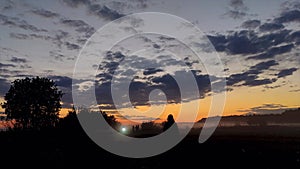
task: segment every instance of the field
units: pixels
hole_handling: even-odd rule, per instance
[[[200,144],[197,142],[199,129],[193,129],[185,139],[172,149],[160,155],[148,158],[138,159],[134,159],[126,158],[114,155],[102,149],[95,144],[82,132],[68,132],[59,130],[39,132],[1,132],[0,137],[1,153],[0,157],[1,161],[1,166],[26,168],[29,167],[52,168],[60,168],[81,167],[88,168],[92,167],[99,168],[170,168],[175,165],[178,168],[215,168],[216,166],[224,168],[300,168],[300,127],[294,127],[272,126],[260,127],[219,127],[213,135],[207,142]]]

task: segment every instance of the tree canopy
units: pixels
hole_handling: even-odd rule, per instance
[[[4,97],[5,101],[1,106],[5,109],[5,113],[7,116],[7,120],[11,120],[14,121],[14,129],[36,129],[38,130],[43,128],[54,127],[58,123],[59,119],[59,112],[61,108],[61,102],[62,92],[59,90],[54,82],[48,78],[34,77],[36,78],[32,78],[18,79],[13,82],[9,90]]]

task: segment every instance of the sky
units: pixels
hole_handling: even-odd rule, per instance
[[[129,0],[125,1],[69,0],[36,1],[32,0],[1,0],[0,7],[0,102],[4,101],[4,96],[13,80],[21,78],[38,76],[51,78],[65,94],[62,99],[63,103],[63,115],[73,103],[72,96],[72,89],[82,93],[91,90],[94,84],[97,101],[94,106],[116,115],[120,119],[127,118],[134,121],[146,121],[158,118],[163,119],[170,113],[177,115],[182,108],[183,117],[180,121],[190,121],[193,111],[198,112],[197,119],[206,117],[211,107],[217,107],[223,105],[211,105],[212,97],[219,93],[212,91],[211,84],[217,85],[221,78],[226,78],[226,88],[222,92],[226,94],[225,106],[222,115],[237,115],[251,113],[259,114],[274,113],[280,113],[287,109],[300,107],[300,46],[300,3],[296,1],[274,0],[255,1],[251,0],[225,0],[221,1],[197,0],[186,1],[174,0]],[[179,41],[175,38],[155,34],[139,35],[122,40],[109,50],[97,52],[97,56],[102,58],[101,62],[90,65],[85,63],[86,69],[92,68],[97,71],[96,77],[73,77],[75,66],[86,42],[94,42],[92,36],[107,24],[117,19],[139,12],[157,12],[170,14],[185,19],[201,30],[207,40],[191,41],[209,60],[213,48],[222,62],[224,77],[209,74],[205,66]],[[122,104],[113,103],[110,84],[116,80],[116,93],[120,95],[126,87],[130,101],[121,99]],[[126,31],[137,30],[144,25],[136,20],[133,25],[126,25]],[[183,81],[184,92],[178,93],[180,85],[176,85],[176,78]],[[188,80],[189,75],[193,75],[198,91],[192,88],[192,82]],[[122,86],[123,82],[131,82],[129,86]],[[153,27],[161,24],[159,18]],[[118,33],[112,30],[110,36]],[[217,64],[210,62],[212,67]],[[115,114],[117,107],[118,109],[119,114]],[[175,58],[174,53],[179,56]]]

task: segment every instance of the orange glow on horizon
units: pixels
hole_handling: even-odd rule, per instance
[[[59,118],[63,118],[68,115],[68,112],[72,109],[70,108],[62,108],[59,113]]]
[[[2,97],[0,97],[0,112],[4,112],[6,110],[2,108],[1,104],[5,102],[4,98]]]
[[[235,87],[233,91],[227,92],[226,97],[224,109],[222,116],[234,115],[238,115],[245,114],[251,111],[251,108],[261,106],[265,104],[274,104],[281,105],[285,108],[291,108],[300,107],[300,92],[290,92],[291,90],[296,89],[288,85],[282,85],[281,87],[269,89],[266,89],[265,86],[259,86],[249,87],[245,86],[241,87]],[[182,112],[184,117],[182,118],[180,122],[192,122],[187,120],[192,116],[194,112],[193,108],[199,104],[198,114],[196,120],[197,121],[203,118],[208,117],[208,113],[210,109],[210,106],[221,106],[221,103],[215,105],[211,105],[212,96],[208,96],[203,99],[187,102],[180,104],[155,105],[149,106],[138,106],[134,108],[123,108],[118,111],[120,115],[129,118],[125,119],[116,114],[116,117],[119,122],[124,123],[140,123],[146,121],[155,120],[158,122],[166,121],[166,117],[172,113],[176,121],[176,117],[177,118],[182,106],[190,107],[191,111],[187,108],[185,112]],[[300,82],[300,78],[295,80],[293,77],[287,77],[283,79],[279,79],[274,85],[280,85],[284,83],[284,81],[291,81]],[[62,108],[59,113],[59,117],[62,118],[66,116],[71,109],[72,108]],[[108,109],[106,110],[102,110],[110,114],[115,115],[116,110]],[[0,103],[3,103],[5,101],[3,97],[0,97]],[[0,113],[5,111],[0,105]],[[295,76],[300,75],[300,71],[298,71]]]
[[[237,115],[241,115],[250,112],[251,108],[256,107],[262,106],[264,104],[275,104],[282,105],[286,108],[291,108],[300,107],[300,92],[288,92],[291,90],[289,86],[287,85],[281,87],[267,90],[263,86],[249,87],[245,87],[234,88],[234,90],[226,93],[226,97],[223,114],[222,112],[221,116]],[[198,112],[197,121],[203,118],[208,117],[208,113],[210,109],[210,106],[220,106],[222,103],[215,105],[211,105],[211,101],[212,97],[210,96],[203,99],[191,101],[183,104],[185,104],[189,107],[196,106],[200,101],[200,106]],[[174,114],[175,121],[179,111],[180,104],[168,104],[162,114],[158,115],[154,113],[155,114],[147,114],[144,112],[142,112],[138,115],[147,115],[151,117],[157,117],[165,120],[168,114]],[[131,115],[130,109],[122,109],[123,114]],[[147,110],[150,108],[147,106],[143,107],[139,107],[138,110]],[[191,114],[191,112],[182,112],[188,118]],[[278,80],[278,83],[282,83],[282,81],[286,80],[290,80],[291,77],[285,78],[287,79]],[[186,122],[184,119],[180,122]],[[160,110],[159,108],[155,109]],[[156,106],[157,107],[161,106]]]

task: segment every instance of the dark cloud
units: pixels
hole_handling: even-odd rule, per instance
[[[194,74],[194,76],[195,76],[198,87],[199,93],[201,98],[204,98],[207,93],[211,91],[211,83],[212,83],[214,82],[210,80],[210,76],[206,74],[207,75],[200,75],[202,74],[198,75]],[[212,76],[211,77],[212,79]]]
[[[55,41],[56,39],[48,35],[37,34],[35,33],[28,34],[18,33],[12,33],[14,32],[10,33],[10,37],[13,38],[22,40],[33,39],[49,40]]]
[[[103,80],[105,81],[107,80],[111,80],[111,78],[107,79],[102,79],[105,77],[112,77],[112,76],[119,65],[120,62],[124,60],[125,56],[120,52],[114,52],[108,51],[106,54],[103,62],[99,64],[98,70],[101,71],[97,76]]]
[[[123,10],[125,9],[123,8],[130,9],[143,9],[147,7],[148,6],[147,2],[149,2],[146,0],[132,0],[128,1],[106,1],[102,2],[101,0],[100,2],[104,3],[110,7],[114,9]],[[87,6],[87,7],[91,6],[95,4],[99,1],[91,0],[63,0],[63,2],[73,8],[77,7],[81,5]]]
[[[125,56],[120,52],[114,52],[108,51],[105,56],[104,59],[104,61],[98,65],[95,65],[95,67],[98,66],[98,72],[100,72],[96,75],[97,81],[96,79],[97,83],[101,84],[100,88],[99,86],[98,89],[98,90],[102,90],[102,87],[107,88],[107,83],[111,84],[110,83],[110,82],[112,79],[113,75],[118,67],[120,62],[124,60]],[[133,74],[126,74],[126,72],[131,73],[128,71],[133,70],[129,68],[124,72],[125,71],[121,72],[119,70],[118,74],[129,76]],[[103,104],[107,104],[107,99],[105,99],[105,103],[101,103]]]
[[[285,53],[292,51],[290,50],[295,46],[292,44],[286,44],[288,45],[284,45],[277,47],[270,48],[268,51],[268,53],[271,53],[273,55],[277,55]]]
[[[277,79],[275,78],[269,79],[271,78],[259,79],[259,76],[257,74],[253,74],[248,72],[242,72],[244,73],[239,73],[230,75],[227,79],[226,84],[229,86],[250,86],[248,87],[259,86],[264,85],[271,84],[277,81]]]
[[[249,87],[254,86],[258,86],[263,85],[270,84],[277,81],[277,79],[273,78],[275,79],[268,79],[270,78],[262,79],[256,79],[248,78],[250,79],[246,79],[245,81],[246,82],[241,85],[247,86],[251,86]]]
[[[65,50],[65,48],[69,50],[77,50],[81,48],[81,45],[75,43],[70,40],[71,35],[67,32],[62,30],[57,30],[59,31],[55,31],[52,36],[42,35],[34,34],[30,34],[30,37],[39,39],[53,41],[51,42],[57,46],[57,47],[55,50],[49,51],[50,56],[54,57],[57,61],[58,60],[62,61],[63,58],[72,59],[74,59],[74,57],[65,57],[67,56],[63,55],[62,50]],[[75,25],[77,25],[73,23],[78,23],[76,22],[66,22],[66,24]],[[84,36],[87,36],[88,32],[85,33]],[[81,26],[84,27],[85,27],[85,25]]]
[[[146,68],[148,69],[144,70],[143,74],[145,75],[149,75],[154,74],[158,72],[162,72],[164,70],[160,69],[152,68]]]
[[[294,74],[292,73],[298,70],[297,68],[291,68],[289,69],[284,69],[280,71],[277,75],[278,78],[284,77]]]
[[[125,58],[125,54],[124,56],[121,52],[117,51],[119,52],[113,52],[109,51],[106,53],[106,57],[105,58],[109,60],[116,60],[121,61]]]
[[[79,38],[75,41],[79,44],[84,45],[87,41],[89,39],[83,38],[81,39]]]
[[[15,65],[11,64],[6,64],[0,63],[0,69],[8,67],[17,67]]]
[[[114,106],[112,97],[111,92],[111,79],[104,82],[100,82],[102,83],[96,82],[95,89],[95,93],[98,105],[99,104],[107,104],[112,105],[111,107],[112,109],[116,108]]]
[[[260,26],[261,22],[258,20],[248,20],[244,22],[243,21],[242,27],[244,28],[251,29],[258,28],[256,27]]]
[[[290,42],[295,42],[296,45],[300,45],[300,31],[296,31],[292,33],[288,36],[287,35],[287,40]]]
[[[260,31],[264,32],[271,31],[275,31],[281,29],[282,29],[284,28],[283,24],[279,23],[265,23],[259,27]]]
[[[245,16],[249,14],[247,13],[248,9],[245,5],[243,1],[244,0],[231,0],[229,4],[229,8],[227,12],[226,11],[225,15],[230,17],[234,19],[241,19],[245,17]]]
[[[220,35],[212,36],[214,35],[209,35],[207,36],[210,41],[213,45],[215,47],[216,51],[222,52],[225,51],[227,44],[228,41],[225,35]]]
[[[9,82],[5,79],[0,78],[0,97],[4,97],[4,96],[8,91],[10,87],[11,83],[10,85],[10,82]]]
[[[296,0],[294,1],[287,1],[281,4],[281,7],[283,11],[289,11],[297,9],[300,9],[300,2]]]
[[[43,9],[34,9],[36,10],[32,10],[31,12],[37,15],[48,18],[58,17],[59,15],[59,14]]]
[[[114,20],[119,18],[125,15],[123,14],[121,14],[114,10],[107,7],[108,6],[102,5],[104,6],[97,4],[92,4],[94,5],[90,5],[89,8],[90,12],[102,18],[109,20]]]
[[[243,0],[231,0],[229,5],[232,7],[237,9],[238,8],[246,8],[244,4]]]
[[[7,10],[8,10],[12,9],[15,5],[13,1],[9,0],[4,0],[6,1],[1,1],[1,8],[0,6],[1,10],[4,10],[2,11]]]
[[[286,41],[293,42],[297,41],[300,39],[296,36],[300,33],[295,32],[291,34],[291,31],[283,29],[281,30],[267,33],[260,36],[260,34],[251,30],[244,30],[236,32],[230,33],[227,35],[223,35],[219,34],[215,35],[209,35],[207,36],[217,51],[221,52],[225,52],[228,54],[233,55],[240,54],[244,55],[257,54],[257,55],[248,57],[251,59],[261,59],[270,58],[276,55],[285,53],[290,52],[294,45],[292,44],[285,45]],[[277,46],[281,44],[281,46]]]
[[[55,32],[55,34],[53,38],[51,38],[53,43],[56,44],[59,49],[61,49],[64,43],[65,39],[69,37],[69,33],[62,30],[57,30],[59,31]]]
[[[27,60],[24,58],[12,57],[10,60],[11,62],[16,63],[27,63]]]
[[[300,44],[299,31],[286,30],[288,29],[282,24],[290,22],[299,22],[300,14],[299,8],[300,3],[288,3],[289,8],[285,8],[283,12],[280,15],[280,16],[266,23],[262,23],[258,20],[247,20],[240,26],[249,30],[233,31],[226,34],[209,35],[208,37],[209,39],[215,47],[216,51],[225,52],[232,55],[239,54],[246,55],[255,54],[252,56],[248,57],[248,59],[264,59],[271,58],[277,55],[290,52],[295,47]],[[230,2],[230,6],[233,8],[237,8],[244,5],[243,1],[239,0],[235,0]],[[258,27],[260,29],[255,29]]]
[[[149,98],[150,92],[154,89],[153,86],[154,85],[149,85],[146,83],[141,82],[137,81],[133,81],[130,83],[129,90],[129,94],[131,103],[135,106],[148,105],[149,105]]]
[[[131,81],[129,88],[129,92],[130,100],[134,106],[143,105],[149,105],[149,95],[154,89],[158,89],[164,92],[168,103],[178,103],[182,101],[190,101],[198,98],[195,98],[195,91],[192,91],[192,87],[187,87],[192,84],[187,77],[189,77],[186,71],[175,71],[173,75],[163,73],[164,71],[161,64],[156,62],[158,61],[137,56],[125,56],[119,52],[107,52],[104,61],[99,66],[98,73],[96,77],[96,91],[98,104],[113,104],[111,93],[111,82],[113,75],[116,81],[114,84],[117,93],[122,93],[122,92],[126,86],[122,86],[124,80]],[[201,71],[191,71],[193,76],[196,80],[198,86],[200,98],[204,98],[207,93],[210,92],[210,79],[208,75],[202,75],[198,73]],[[184,93],[187,97],[182,99],[178,85],[175,79],[179,79],[188,90]],[[161,104],[165,102],[161,98],[156,98],[154,104]],[[160,61],[165,60],[170,60],[170,56],[160,56]],[[138,70],[142,70],[142,74],[137,74]],[[190,61],[187,58],[186,61]],[[216,80],[218,78],[212,78]],[[118,90],[123,90],[119,92]],[[167,65],[169,65],[168,61]]]
[[[265,52],[261,54],[253,56],[248,57],[247,59],[265,59],[272,58],[277,55],[282,54],[289,52],[293,49],[294,45],[293,44],[290,44],[281,46],[277,47],[274,47],[269,49]]]
[[[111,73],[115,73],[114,72],[117,68],[119,66],[119,62],[115,62],[113,61],[111,62],[103,62],[105,63],[104,67],[106,68],[107,72]]]
[[[157,58],[162,57],[162,59],[157,63],[160,65],[166,66],[173,65],[184,66],[184,63],[182,61],[174,59],[169,56],[170,57],[166,57],[169,55],[162,55]]]
[[[81,20],[77,20],[63,19],[65,20],[61,20],[61,23],[71,27],[78,27],[85,26],[83,27],[88,26],[88,24]]]
[[[88,0],[64,0],[62,1],[71,7],[78,7],[79,5],[83,5],[90,4],[90,1]]]
[[[134,55],[130,56],[126,56],[126,59],[122,60],[122,65],[129,67],[131,67],[133,69],[144,70],[142,69],[149,68],[159,68],[161,66],[157,61],[156,59],[149,59],[142,57]]]
[[[54,51],[50,51],[49,54],[50,56],[54,58],[54,59],[59,61],[63,61],[63,60],[66,56],[61,53],[61,51],[53,50]]]
[[[170,41],[177,40],[175,38],[171,37],[163,36],[159,36],[158,38],[163,41]]]
[[[8,35],[12,38],[23,40],[27,39],[30,37],[28,35],[20,33],[11,33]]]
[[[55,82],[57,86],[68,88],[71,88],[72,86],[72,78],[65,76],[49,76],[49,78]]]
[[[254,43],[255,42],[257,41],[256,45],[263,45],[261,46],[263,47],[258,49],[262,49],[258,51],[260,52],[273,46],[275,46],[285,42],[287,37],[288,37],[291,31],[289,30],[284,30],[286,29],[267,34],[261,35],[263,36],[258,36],[258,37],[253,39]]]
[[[67,49],[72,50],[76,50],[80,49],[80,46],[79,45],[68,42],[65,42],[65,44],[67,48]]]
[[[65,76],[51,76],[47,77],[54,81],[57,86],[63,93],[62,101],[63,103],[63,107],[68,108],[70,108],[73,103],[72,92],[72,81],[73,79],[69,77]],[[80,82],[79,80],[75,80],[74,83],[79,82]]]
[[[153,43],[153,47],[157,49],[160,49],[160,46],[159,45],[155,43],[154,45]]]
[[[284,11],[283,14],[282,12],[280,16],[274,19],[275,22],[277,23],[281,23],[296,22],[300,22],[300,11],[298,10],[292,10],[290,11]]]
[[[22,65],[20,65],[20,68],[23,69],[28,69],[32,68],[32,67],[26,64]]]
[[[123,14],[122,14],[117,11],[112,9],[105,5],[101,5],[93,2],[94,1],[86,0],[64,0],[65,4],[69,5],[71,7],[78,7],[79,5],[83,5],[87,7],[90,13],[100,17],[101,18],[103,18],[107,20],[114,20],[119,18],[125,15]]]
[[[253,80],[258,77],[255,75],[248,74],[247,72],[243,72],[245,73],[241,73],[231,74],[227,79],[226,84],[229,86],[233,86],[238,83],[245,81]]]
[[[297,90],[291,90],[288,92],[300,92],[300,89],[295,89]]]
[[[270,61],[261,62],[255,65],[250,67],[250,70],[255,70],[260,71],[269,69],[271,66],[280,65],[274,60],[268,60]]]
[[[256,35],[253,35],[253,32],[245,31],[241,31],[239,32],[232,34],[234,35],[229,35],[227,38],[227,43],[226,50],[231,54],[243,54],[256,53],[258,49],[256,45],[253,45],[252,37]]]
[[[22,20],[22,21],[19,25],[19,27],[25,30],[30,30],[34,32],[46,32],[48,31],[44,29],[40,29],[33,25],[27,23],[26,21]]]
[[[224,51],[230,54],[245,54],[254,53],[258,50],[256,45],[253,45],[251,39],[254,38],[255,38],[255,36],[252,31],[247,31],[243,30],[245,31],[236,32],[232,34],[226,35],[228,36],[223,35],[209,36],[208,37],[211,41],[217,51]]]
[[[55,38],[48,35],[34,34],[29,34],[29,37],[33,39],[34,38],[35,39],[39,39],[48,41],[52,41],[52,42],[57,40]]]
[[[249,109],[239,110],[239,112],[243,112],[258,114],[279,114],[283,112],[288,109],[287,106],[280,104],[272,104],[268,103],[270,104],[264,104],[260,106],[253,107]]]
[[[27,78],[32,78],[35,76],[33,75],[27,74],[23,72],[19,71],[18,70],[19,73],[12,77],[17,78],[24,78],[29,77]],[[25,74],[20,74],[23,73]]]
[[[197,60],[193,60],[189,57],[186,57],[183,59],[185,64],[189,67],[190,67],[191,69],[194,64],[198,64],[200,62]]]
[[[0,68],[0,77],[7,78],[11,77],[15,78],[20,77],[21,73],[23,73],[23,71],[15,70],[11,70],[4,68]]]
[[[195,92],[198,92],[192,90],[192,87],[187,87],[192,84],[188,80],[185,81],[188,72],[184,71],[176,71],[174,75],[166,74],[159,76],[151,76],[147,82],[139,81],[134,79],[130,85],[130,91],[131,101],[136,105],[149,105],[149,93],[155,89],[160,89],[165,95],[168,103],[174,103],[187,102],[196,99],[200,99],[195,97]],[[197,75],[192,72],[195,78],[198,88],[200,98],[204,98],[211,90],[210,76],[206,75]],[[180,91],[177,81],[175,79],[179,80],[184,83],[185,87],[189,89],[184,91]],[[156,104],[161,104],[165,102],[159,100],[155,98]],[[189,97],[182,98],[182,95],[189,96]],[[185,92],[183,93],[180,92]]]
[[[141,105],[148,105],[149,103],[149,98],[150,92],[154,90],[155,89],[160,89],[165,95],[168,103],[177,103],[181,102],[181,98],[180,91],[179,87],[175,79],[170,75],[167,74],[162,76],[157,77],[153,77],[151,80],[154,84],[150,84],[138,81],[132,81],[129,88],[130,99],[132,103],[136,106]],[[154,101],[158,101],[160,100],[156,100]]]
[[[91,26],[85,22],[81,20],[76,20],[64,19],[60,21],[62,22],[61,23],[67,26],[75,28],[75,32],[76,31],[80,33],[84,33],[85,34],[85,38],[89,38],[92,34],[94,34],[96,30]]]
[[[273,86],[265,85],[264,88],[269,89],[273,89],[281,87],[283,85],[277,85]]]
[[[108,82],[107,81],[112,79],[113,75],[110,73],[100,73],[96,75],[96,78],[98,78],[98,81],[104,82]]]
[[[25,30],[29,30],[35,32],[47,32],[47,30],[38,28],[35,26],[30,24],[26,21],[16,17],[11,17],[4,15],[0,14],[0,24],[5,25],[12,27],[17,27]]]
[[[269,60],[271,61],[262,62],[250,67],[247,71],[230,75],[227,79],[227,85],[230,86],[258,86],[263,85],[270,84],[276,81],[278,80],[276,79],[267,79],[269,78],[263,79],[259,79],[259,74],[263,73],[264,70],[268,70],[269,68],[279,64],[275,61],[273,60]]]

